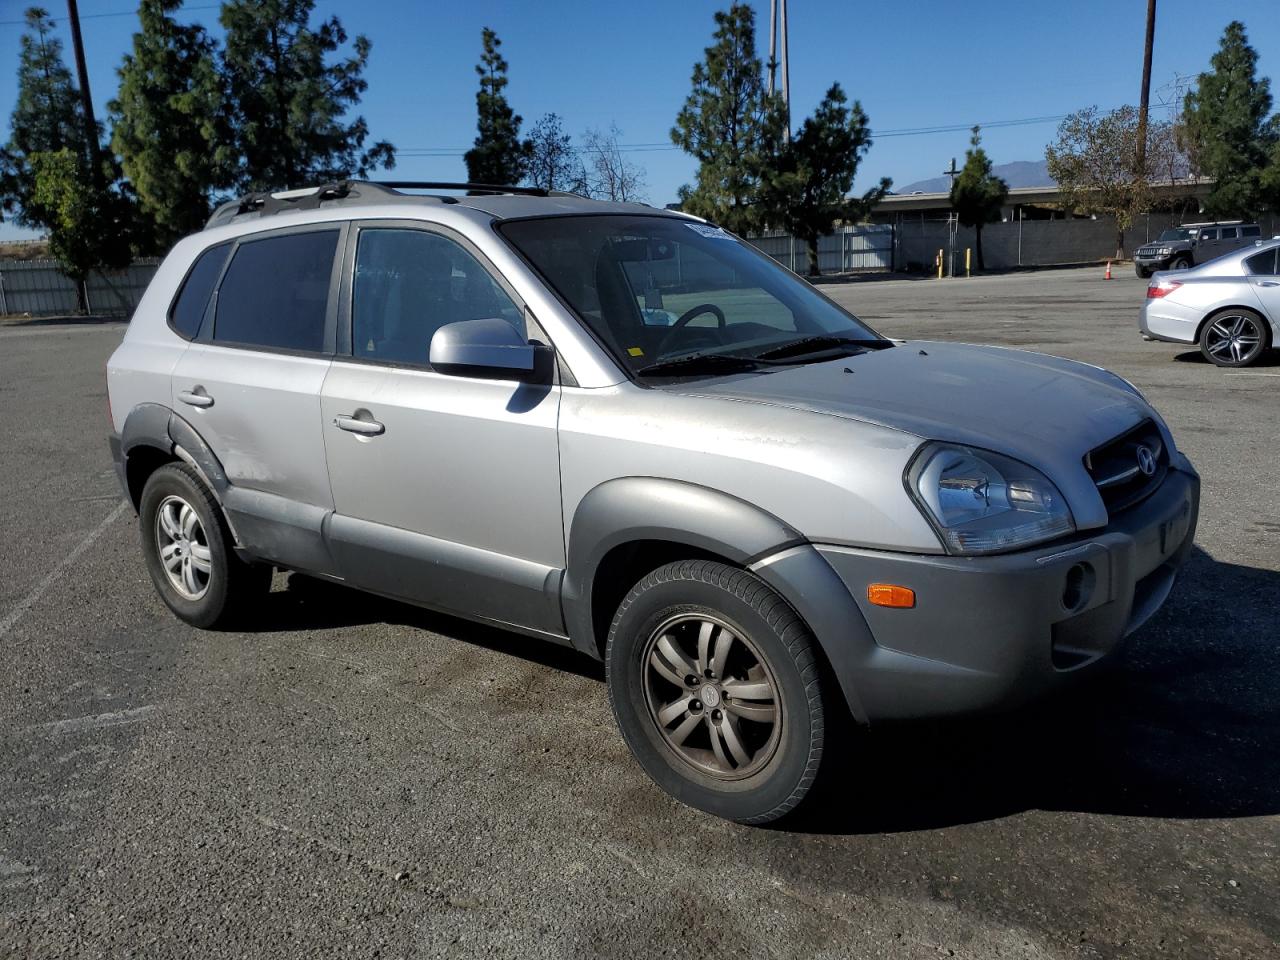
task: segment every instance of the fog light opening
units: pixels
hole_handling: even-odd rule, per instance
[[[1062,596],[1063,607],[1070,612],[1076,612],[1087,606],[1093,591],[1095,576],[1092,566],[1086,563],[1076,563],[1067,571]]]

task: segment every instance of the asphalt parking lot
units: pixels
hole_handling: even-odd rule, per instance
[[[120,324],[0,326],[0,956],[412,957],[1274,957],[1280,954],[1280,517],[1276,489],[1280,363],[1233,373],[1206,365],[1191,349],[1139,341],[1134,321],[1146,282],[1089,268],[967,280],[854,282],[824,288],[889,336],[1003,343],[1106,365],[1134,382],[1162,412],[1205,478],[1197,551],[1169,603],[1095,684],[1012,717],[881,728],[859,738],[855,762],[825,800],[778,829],[746,828],[712,819],[669,801],[631,760],[610,718],[599,665],[562,649],[282,574],[254,632],[205,634],[179,623],[157,599],[140,559],[136,518],[121,506],[109,459],[103,364],[124,330]]]

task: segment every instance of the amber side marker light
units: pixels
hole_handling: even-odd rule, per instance
[[[874,605],[893,608],[912,608],[915,604],[915,594],[913,590],[903,586],[879,583],[868,584],[867,593],[868,601]]]

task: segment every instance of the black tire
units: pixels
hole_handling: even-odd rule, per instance
[[[232,540],[219,506],[194,470],[182,463],[172,463],[161,467],[151,474],[144,487],[139,508],[141,545],[147,569],[162,600],[183,621],[200,628],[228,627],[243,616],[269,588],[272,570],[269,566],[250,565],[241,560],[232,549]],[[160,516],[161,510],[179,509],[181,504],[189,505],[198,523],[189,540],[184,540],[187,560],[180,559],[183,548],[179,543],[179,565],[184,572],[171,577],[163,565],[161,540],[167,537]],[[208,564],[208,575],[196,574],[203,589],[184,594],[182,585],[174,582],[184,580],[186,568],[195,558],[197,548],[200,552],[199,564]]]
[[[1170,265],[1170,269],[1176,270],[1189,269],[1193,264],[1191,259],[1184,255],[1175,258]]]
[[[625,741],[649,776],[673,797],[695,808],[745,824],[763,824],[780,818],[796,807],[813,786],[823,759],[829,711],[838,698],[826,680],[814,637],[792,608],[758,577],[746,571],[713,561],[691,560],[669,563],[645,576],[622,601],[611,624],[605,653],[609,698]],[[659,636],[669,638],[690,624],[696,627],[713,620],[727,631],[713,634],[712,651],[725,642],[720,678],[686,677],[686,697],[706,696],[705,714],[693,712],[701,701],[693,698],[686,714],[667,721],[677,728],[694,721],[693,730],[678,747],[657,716],[654,687],[665,682],[673,697],[680,696],[673,683],[653,667]],[[714,772],[687,755],[700,752],[708,763],[724,763],[731,739],[724,729],[731,728],[739,751],[757,743],[751,762]],[[765,707],[736,692],[763,686],[752,679],[766,678],[772,697]],[[744,710],[772,710],[777,720],[770,726],[739,713]],[[709,747],[716,730],[722,730],[713,759]],[[714,698],[708,690],[722,681],[725,687]],[[692,746],[701,737],[709,746],[700,750]],[[715,655],[694,661],[715,663]],[[755,662],[747,674],[742,666]]]
[[[1247,308],[1228,308],[1212,314],[1203,324],[1199,339],[1199,345],[1202,355],[1213,364],[1223,367],[1244,367],[1252,364],[1262,357],[1270,345],[1270,326],[1260,314]]]
[[[1150,278],[1152,271],[1139,265],[1135,265],[1135,269],[1136,275],[1140,278]]]

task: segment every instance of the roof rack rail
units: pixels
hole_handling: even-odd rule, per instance
[[[359,200],[373,192],[380,201],[417,202],[428,199],[444,203],[459,203],[457,197],[403,193],[402,190],[437,190],[464,191],[471,196],[517,195],[540,197],[569,197],[577,195],[560,191],[549,191],[544,188],[442,181],[374,181],[346,179],[303,188],[278,191],[257,191],[219,205],[206,223],[205,229],[228,224],[238,217],[251,215],[264,216],[291,210],[315,209],[327,203]]]

